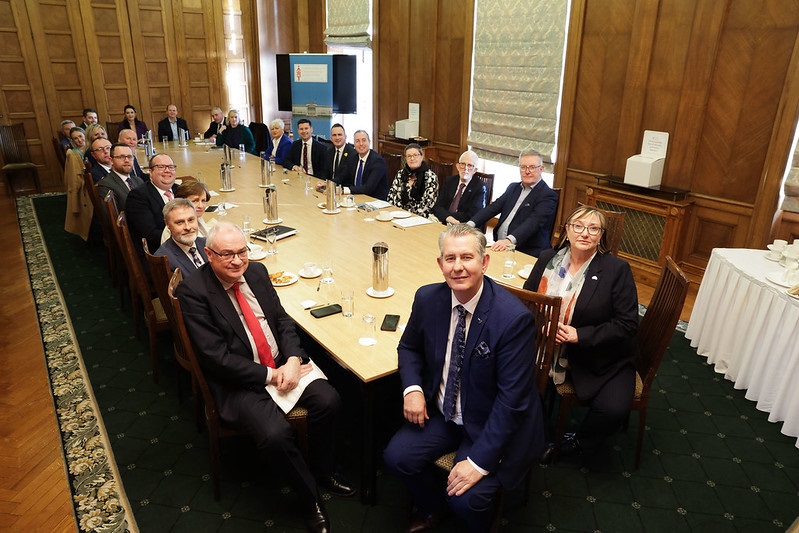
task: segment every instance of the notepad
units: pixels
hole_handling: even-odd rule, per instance
[[[418,216],[413,216],[408,218],[402,219],[393,219],[392,224],[403,229],[433,223],[431,220]]]
[[[278,225],[255,231],[251,233],[251,238],[267,241],[267,232],[277,230],[277,241],[282,239],[296,234],[297,230],[294,228],[282,225]]]

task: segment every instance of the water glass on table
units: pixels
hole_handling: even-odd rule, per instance
[[[350,289],[346,289],[341,291],[341,299],[342,313],[344,317],[349,318],[353,316],[354,312],[354,290]]]
[[[359,344],[366,346],[371,346],[377,344],[376,335],[376,317],[372,314],[364,314],[362,317],[362,333],[359,339]]]
[[[515,258],[514,254],[515,250],[515,245],[509,244],[506,251],[503,265],[503,269],[502,278],[509,279],[514,277],[513,273],[515,264]]]
[[[253,232],[252,225],[252,220],[250,215],[245,215],[243,219],[242,225],[242,229],[245,234],[249,236],[249,234]]]
[[[270,228],[266,233],[267,244],[267,248],[266,253],[269,255],[273,255],[278,253],[276,244],[277,240],[277,228]]]

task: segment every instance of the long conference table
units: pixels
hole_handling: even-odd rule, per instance
[[[756,402],[757,409],[769,413],[768,420],[772,422],[783,422],[781,433],[793,437],[799,437],[799,320],[799,299],[788,294],[786,288],[768,279],[780,281],[784,269],[775,262],[767,260],[765,250],[713,248],[685,333],[692,346],[727,379],[733,381],[735,389],[746,389],[745,398]]]
[[[320,206],[325,200],[325,194],[315,191],[316,179],[277,166],[272,181],[277,187],[278,215],[284,225],[296,228],[297,234],[278,241],[277,253],[262,260],[270,273],[280,272],[298,274],[306,262],[314,262],[318,267],[328,261],[332,267],[336,294],[343,290],[353,290],[355,295],[355,314],[347,319],[341,313],[320,319],[314,318],[301,303],[310,300],[321,303],[340,303],[340,299],[328,302],[320,289],[320,278],[307,279],[299,276],[296,283],[276,288],[284,308],[302,329],[311,337],[341,366],[357,377],[361,384],[363,433],[362,437],[361,498],[364,503],[373,504],[376,497],[376,459],[374,427],[376,408],[375,389],[382,380],[398,371],[397,346],[403,325],[407,322],[416,290],[423,285],[444,281],[436,260],[438,256],[438,237],[444,226],[434,223],[404,229],[375,219],[376,212],[368,213],[356,208],[343,208],[337,214],[326,214]],[[224,201],[228,206],[224,218],[209,212],[204,217],[207,223],[212,217],[241,225],[248,214],[255,230],[266,227],[263,201],[265,190],[261,186],[261,159],[250,154],[240,157],[235,149],[231,159],[233,192],[221,192],[220,166],[223,161],[222,150],[190,141],[188,147],[158,144],[159,152],[169,154],[177,165],[176,176],[192,176],[204,182],[212,193],[211,205]],[[396,292],[387,298],[372,298],[366,292],[372,285],[373,244],[386,242],[389,250],[389,286]],[[502,279],[504,253],[494,254],[486,273],[498,281],[519,287],[525,282],[517,273],[525,264],[535,264],[534,257],[515,252],[514,278]],[[377,318],[376,345],[364,346],[359,343],[364,327],[362,318],[365,313]],[[400,328],[394,332],[380,331],[380,323],[385,314],[400,314]],[[375,199],[362,195],[355,195],[356,206]],[[386,211],[399,210],[393,206],[382,209]],[[255,244],[266,245],[263,241],[252,240]]]

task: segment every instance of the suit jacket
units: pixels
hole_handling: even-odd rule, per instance
[[[290,168],[291,165],[288,160],[292,145],[291,139],[284,132],[279,141],[277,150],[275,154],[275,163],[284,167]],[[274,147],[274,143],[271,135],[269,135],[267,141],[266,149],[267,157],[271,157],[271,154]]]
[[[158,256],[164,256],[168,258],[169,264],[172,271],[179,267],[183,274],[184,280],[198,269],[193,260],[189,258],[173,239],[169,238],[161,244],[161,245],[153,255]],[[194,245],[205,263],[207,263],[208,259],[204,249],[207,240],[203,237],[197,237]]]
[[[134,174],[138,177],[143,181],[149,179],[145,174],[142,169],[140,165],[136,156],[134,154],[134,158],[133,162],[134,166],[132,174]]]
[[[523,479],[530,464],[543,447],[544,437],[542,411],[534,380],[533,348],[535,340],[533,316],[520,301],[486,276],[483,280],[483,291],[471,321],[466,341],[466,350],[461,373],[461,406],[464,428],[473,442],[468,455],[476,464],[497,475],[503,486],[511,488]],[[428,410],[437,409],[437,396],[442,378],[451,314],[451,289],[444,283],[423,286],[416,293],[410,318],[398,346],[399,371],[403,389],[414,384],[422,387]]]
[[[93,178],[95,184],[98,184],[104,177],[108,175],[109,172],[104,169],[94,158],[92,162],[92,166],[90,172]]]
[[[158,122],[158,138],[153,141],[158,142],[164,137],[168,137],[169,141],[179,140],[174,138],[168,116]],[[176,120],[178,129],[182,129],[189,131],[187,123],[183,118],[177,117]]]
[[[200,364],[205,370],[207,380],[218,406],[222,418],[228,420],[234,419],[239,406],[234,402],[227,401],[230,392],[243,388],[263,391],[267,373],[265,366],[254,362],[254,355],[244,327],[235,308],[209,264],[205,264],[192,275],[178,286],[177,293],[188,332]],[[306,364],[309,360],[301,346],[295,323],[283,308],[277,294],[270,281],[265,267],[261,263],[251,262],[245,272],[244,277],[259,303],[279,347],[279,352],[275,358],[276,366],[282,366],[290,356],[300,356]]]
[[[586,279],[574,306],[571,325],[577,329],[579,342],[567,344],[570,371],[577,395],[582,399],[590,399],[612,377],[625,367],[634,365],[634,360],[638,352],[636,337],[638,322],[638,303],[636,286],[628,263],[609,253],[601,254],[597,253],[585,273]],[[557,250],[549,249],[541,254],[523,288],[537,292],[544,269]]]
[[[141,242],[142,237],[147,239],[148,247],[151,252],[157,250],[160,246],[162,233],[165,226],[163,214],[163,209],[165,204],[159,191],[150,180],[129,192],[126,203],[127,220],[133,244],[144,264],[144,254]],[[173,193],[177,190],[177,185],[173,184],[172,189]]]
[[[135,122],[135,128],[136,136],[139,140],[145,135],[146,135],[149,129],[146,124],[146,123],[137,119]],[[127,119],[123,119],[119,124],[119,130],[131,129]]]
[[[133,189],[142,185],[145,181],[131,173],[130,178],[132,187],[129,190],[122,177],[112,170],[109,174],[104,177],[97,185],[100,198],[104,198],[109,191],[113,191],[115,195],[116,200],[119,210],[122,211],[126,209],[126,202],[129,192]]]
[[[537,257],[543,250],[551,247],[551,224],[557,208],[558,199],[556,193],[541,179],[526,198],[511,221],[508,230],[508,235],[513,235],[516,240],[516,249],[524,253]],[[502,196],[488,206],[478,212],[472,219],[476,226],[482,226],[493,217],[500,213],[500,217],[494,229],[494,239],[497,240],[498,230],[507,218],[517,201],[522,191],[521,182],[510,184]]]
[[[335,146],[331,146],[327,155],[329,163],[330,170],[331,175],[336,183],[345,186],[350,187],[354,184],[355,174],[357,169],[358,155],[352,144],[346,143],[340,156],[339,165],[333,175],[333,165],[336,152]]]
[[[215,121],[211,121],[208,129],[204,133],[203,138],[207,139],[214,135],[218,135],[218,130],[221,125],[227,126],[227,118],[224,116],[222,124],[216,123]]]
[[[384,159],[376,152],[371,148],[363,169],[361,185],[349,187],[352,194],[365,194],[381,200],[386,200],[388,194],[389,186],[387,175],[387,167]],[[356,178],[359,159],[355,159],[355,164],[356,168],[353,176],[353,184]]]
[[[320,179],[327,179],[330,177],[331,167],[327,158],[328,146],[320,142],[315,139],[311,139],[312,146],[311,153],[311,163],[313,167],[313,175]],[[287,160],[289,164],[286,165],[289,169],[294,166],[302,166],[302,140],[298,139],[292,143]]]
[[[461,177],[457,174],[447,178],[439,192],[437,201],[433,208],[432,213],[442,224],[447,225],[446,218],[452,216],[463,223],[469,221],[475,214],[486,206],[488,196],[486,184],[481,180],[473,175],[462,194],[457,211],[453,213],[449,211],[449,207],[457,191]]]

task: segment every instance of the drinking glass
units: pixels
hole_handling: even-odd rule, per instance
[[[513,271],[515,264],[515,258],[514,254],[515,250],[515,246],[511,244],[512,245],[508,245],[503,265],[503,269],[502,278],[509,279],[514,277]]]
[[[371,346],[377,344],[376,335],[376,317],[372,314],[364,314],[362,317],[362,333],[358,343],[365,346]]]
[[[344,317],[349,318],[353,316],[354,312],[354,290],[350,289],[346,289],[341,291],[341,300],[342,312]]]
[[[252,228],[252,220],[250,215],[245,215],[243,219],[243,222],[242,229],[245,234],[248,235],[253,231]]]
[[[276,244],[277,240],[277,228],[271,228],[266,232],[267,244],[267,249],[266,253],[269,255],[273,255],[278,253]]]

